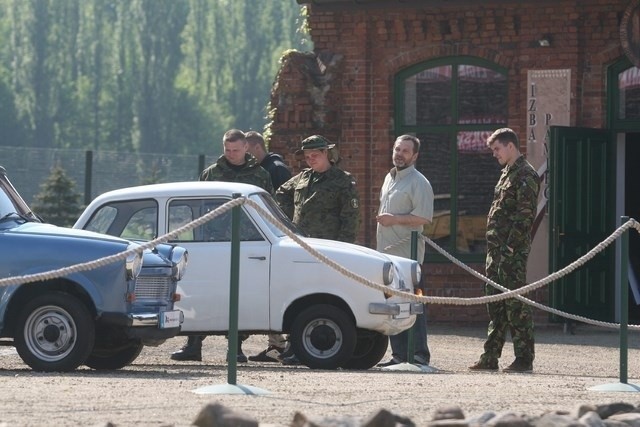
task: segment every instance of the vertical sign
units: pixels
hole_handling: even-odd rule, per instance
[[[558,126],[570,126],[570,69],[558,69],[556,70],[529,70],[527,82],[527,159],[536,170],[541,178],[540,194],[538,201],[537,213],[533,229],[533,241],[527,269],[527,282],[531,283],[545,277],[548,273],[549,265],[549,230],[547,208],[547,204],[549,192],[548,179],[549,127],[553,125]]]

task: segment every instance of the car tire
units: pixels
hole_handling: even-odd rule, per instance
[[[389,342],[389,337],[376,331],[357,329],[357,341],[353,356],[344,366],[345,369],[358,370],[367,370],[377,365],[382,359],[386,353]]]
[[[142,343],[138,341],[132,341],[123,346],[113,349],[95,349],[88,357],[85,362],[85,365],[96,370],[117,370],[129,365],[138,357],[144,347]]]
[[[304,309],[294,320],[290,336],[291,344],[295,354],[304,365],[316,369],[336,369],[341,367],[351,359],[356,343],[356,328],[350,316],[341,309],[332,305],[320,304]]]
[[[14,343],[17,351],[24,362],[34,370],[47,372],[58,371],[72,371],[85,362],[94,345],[95,336],[94,321],[89,311],[81,301],[72,295],[61,292],[49,292],[38,296],[27,302],[18,315],[15,332]]]

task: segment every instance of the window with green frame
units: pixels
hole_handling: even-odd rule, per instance
[[[434,215],[432,223],[425,227],[424,233],[451,254],[465,261],[480,261],[484,259],[485,251],[486,216],[490,207],[495,186],[500,174],[500,166],[486,146],[486,139],[495,129],[506,126],[508,115],[508,90],[506,70],[488,61],[473,57],[446,57],[417,64],[398,73],[395,78],[396,98],[396,135],[411,134],[420,138],[421,148],[416,167],[427,177],[433,187],[435,196]],[[426,261],[439,261],[443,258],[427,244]]]
[[[609,127],[621,131],[626,130],[637,131],[638,126],[640,126],[640,68],[636,67],[625,57],[620,60],[610,67],[608,71],[609,74],[608,79],[609,84],[608,93],[612,93],[612,99],[610,105],[609,117],[611,122]]]

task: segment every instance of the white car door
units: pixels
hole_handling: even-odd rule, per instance
[[[177,240],[171,241],[186,248],[189,253],[187,272],[178,285],[178,291],[181,295],[181,300],[175,306],[184,312],[185,318],[182,331],[227,331],[229,323],[230,275],[231,261],[231,213],[230,211],[182,235]],[[269,289],[271,244],[242,208],[240,227],[240,241],[239,303],[238,320],[239,330],[269,330]],[[220,198],[198,199],[174,199],[168,202],[168,230],[171,231],[215,209],[229,200]]]

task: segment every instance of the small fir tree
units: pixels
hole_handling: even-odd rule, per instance
[[[40,193],[35,196],[33,206],[34,212],[42,217],[46,222],[60,226],[69,227],[73,225],[80,214],[82,209],[80,202],[81,195],[75,192],[75,182],[68,177],[64,169],[59,166],[55,166],[51,171],[51,173],[45,182],[40,185]]]

